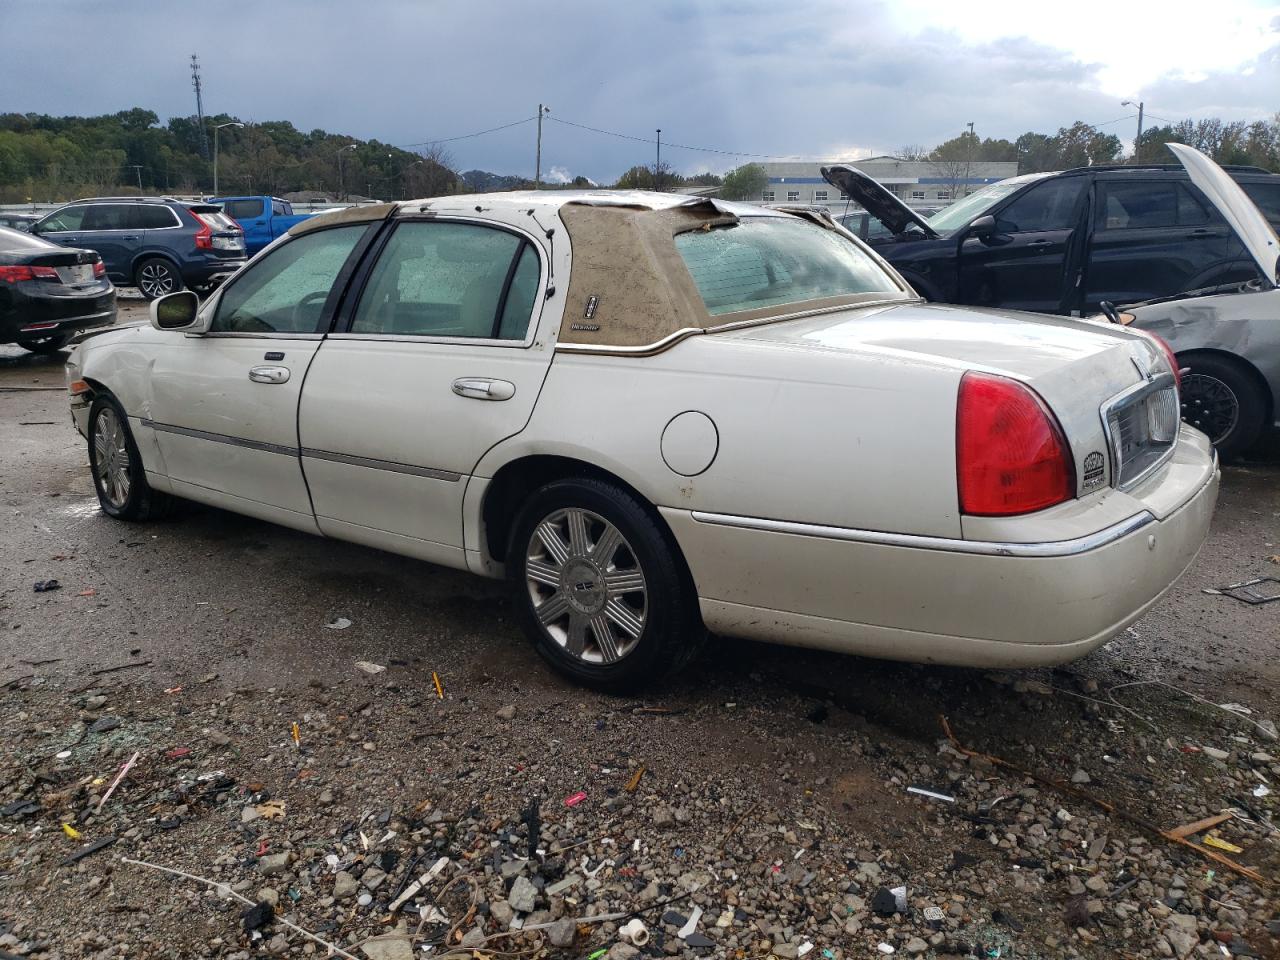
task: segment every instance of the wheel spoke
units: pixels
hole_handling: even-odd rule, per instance
[[[590,624],[595,641],[604,662],[609,663],[617,661],[621,656],[611,628],[608,618],[601,613],[591,618]]]
[[[545,626],[552,624],[564,616],[570,609],[566,598],[562,592],[557,592],[536,607],[535,611],[540,622]]]
[[[571,555],[581,557],[588,555],[590,551],[586,515],[582,510],[572,509],[567,512],[567,523],[569,534],[569,544]]]
[[[605,584],[609,597],[615,597],[643,590],[645,586],[642,572],[638,568],[630,570],[615,570],[607,572],[605,576]]]
[[[569,653],[577,657],[581,657],[585,649],[586,632],[588,623],[587,618],[576,613],[571,613],[566,634],[566,648]]]
[[[558,529],[550,521],[544,520],[538,527],[536,532],[556,566],[562,566],[569,559],[569,551],[560,536]]]
[[[610,598],[607,602],[604,613],[608,620],[615,624],[629,636],[633,639],[638,638],[644,627],[643,619],[635,613],[624,603],[620,599]]]
[[[623,541],[621,534],[612,524],[606,524],[598,540],[591,550],[591,558],[602,568],[607,568]]]
[[[529,580],[547,586],[558,589],[560,585],[560,576],[559,572],[561,565],[554,565],[533,559],[526,561],[526,575]]]

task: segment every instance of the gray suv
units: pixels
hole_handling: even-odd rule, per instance
[[[94,250],[100,255],[110,278],[119,286],[136,286],[148,300],[188,287],[200,290],[213,288],[247,262],[243,230],[216,205],[165,198],[94,198],[75,201],[54,211],[32,226],[31,232],[60,245]]]

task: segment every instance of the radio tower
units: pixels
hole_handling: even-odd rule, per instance
[[[208,148],[202,102],[202,85],[198,55],[193,53],[191,57],[191,65],[192,83],[196,94],[197,116],[200,137],[199,142],[201,158],[208,161]]]

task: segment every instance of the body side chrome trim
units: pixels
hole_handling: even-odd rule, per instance
[[[768,532],[898,547],[992,556],[1021,557],[1063,557],[1086,553],[1120,539],[1156,521],[1151,513],[1145,510],[1087,536],[1069,540],[1033,543],[1020,543],[967,540],[836,527],[693,511],[692,516],[697,522]]]
[[[299,452],[297,448],[283,445],[251,440],[196,429],[160,423],[142,417],[140,424],[158,432],[162,432],[273,453],[297,457]]]
[[[321,460],[423,477],[449,482],[457,482],[461,480],[461,474],[454,472],[375,459],[308,448],[301,448],[301,457]]]

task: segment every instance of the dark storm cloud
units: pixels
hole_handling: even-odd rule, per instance
[[[539,6],[523,2],[455,3],[313,0],[220,0],[216,7],[154,4],[70,2],[57,4],[61,29],[56,46],[18,43],[0,64],[0,111],[96,114],[142,105],[165,117],[194,112],[187,56],[199,51],[204,67],[207,111],[253,120],[288,119],[304,131],[318,127],[399,144],[447,138],[533,115],[540,99],[560,118],[649,138],[661,126],[664,141],[773,155],[817,155],[856,147],[883,151],[950,138],[973,120],[980,135],[1012,138],[1030,129],[1051,131],[1077,120],[1105,122],[1126,112],[1089,82],[1097,67],[1030,39],[1005,39],[974,47],[944,29],[903,36],[884,3],[816,1],[801,7],[773,2],[616,4],[578,1]],[[632,164],[653,162],[652,146],[603,136],[551,121],[545,127],[543,163],[607,181]],[[532,174],[534,124],[447,145],[459,166]],[[1215,76],[1198,83],[1171,80],[1158,86],[1165,109],[1180,117],[1198,103],[1254,103],[1259,79]],[[49,2],[6,3],[6,31],[10,37],[44,37],[49,26]],[[680,170],[725,169],[743,159],[667,147],[663,156]],[[1263,65],[1275,91],[1275,60]]]

